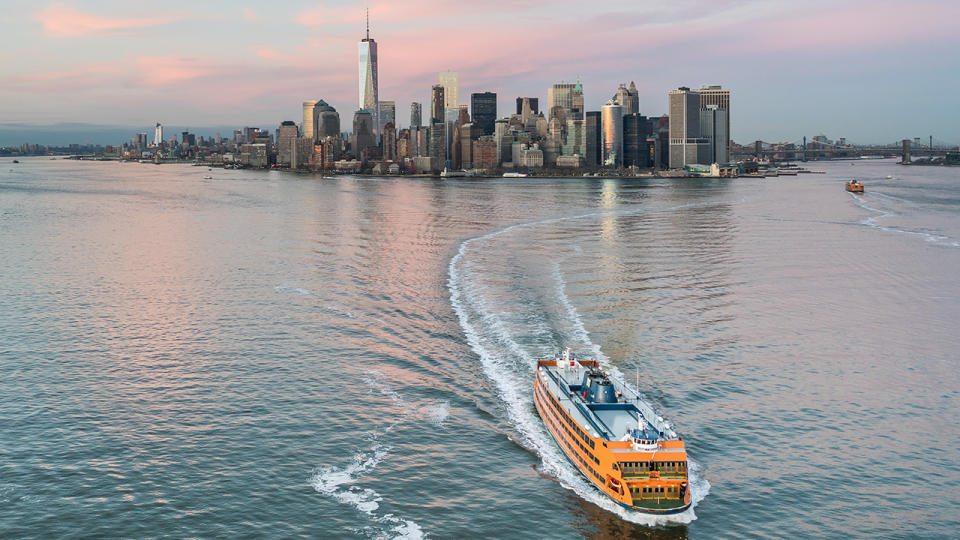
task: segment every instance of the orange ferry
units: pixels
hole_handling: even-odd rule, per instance
[[[864,193],[864,186],[862,182],[858,182],[854,180],[850,180],[846,185],[845,189],[849,192],[860,193]]]
[[[534,401],[537,409],[560,448],[575,468],[597,487],[622,506],[645,513],[668,514],[681,512],[690,507],[691,499],[684,442],[670,427],[638,394],[611,379],[600,369],[596,361],[579,360],[567,348],[554,359],[538,362],[535,377]]]

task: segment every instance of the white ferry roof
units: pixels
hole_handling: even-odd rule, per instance
[[[558,360],[558,367],[545,366],[541,368],[545,374],[541,379],[546,387],[558,402],[579,425],[592,436],[608,440],[620,440],[629,434],[638,435],[643,439],[656,440],[676,440],[677,436],[670,428],[669,424],[656,414],[650,405],[642,400],[637,393],[616,381],[609,379],[618,395],[617,403],[593,403],[584,399],[581,384],[585,374],[598,371],[582,365],[575,361],[573,368],[563,364],[563,360]],[[646,428],[643,433],[637,433],[638,417],[642,414]]]

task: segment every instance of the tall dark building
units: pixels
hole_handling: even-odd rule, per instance
[[[516,97],[516,103],[517,109],[516,114],[520,115],[523,114],[523,104],[524,100],[527,100],[531,111],[535,115],[539,113],[538,98],[528,97]]]
[[[588,111],[586,114],[585,131],[586,135],[586,146],[585,165],[588,167],[597,167],[600,165],[601,153],[601,112],[597,111]]]
[[[431,113],[430,122],[431,124],[444,123],[445,114],[444,91],[444,87],[440,85],[435,85],[432,87],[431,102]]]
[[[410,127],[415,128],[419,128],[422,124],[422,120],[421,116],[422,112],[422,108],[421,103],[413,102],[410,109]]]
[[[352,147],[355,158],[363,161],[365,156],[365,151],[377,147],[376,137],[373,123],[374,119],[372,112],[364,109],[355,112],[353,124]]]
[[[471,93],[471,104],[472,120],[475,125],[479,126],[482,135],[492,135],[494,131],[494,126],[497,116],[497,94],[492,92]]]
[[[666,114],[653,121],[657,123],[651,131],[657,140],[657,144],[659,148],[658,161],[655,166],[659,168],[668,168],[669,164],[669,116]]]
[[[304,136],[308,136],[316,142],[324,139],[327,137],[340,137],[340,120],[339,113],[331,106],[321,99],[316,105],[314,111],[314,133],[310,134],[304,133]]]
[[[635,166],[641,168],[648,168],[654,166],[649,161],[650,152],[647,142],[649,128],[649,124],[646,117],[637,113],[628,114],[623,117],[624,153],[624,158],[623,162],[624,166]]]

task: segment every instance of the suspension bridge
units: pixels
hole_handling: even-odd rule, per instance
[[[864,145],[843,141],[837,142],[828,140],[824,137],[818,136],[809,141],[804,136],[801,140],[789,142],[770,142],[759,140],[749,145],[743,146],[735,145],[732,152],[734,158],[750,158],[767,159],[775,161],[802,161],[807,160],[870,157],[880,156],[887,157],[899,157],[906,163],[917,157],[942,157],[960,151],[957,144],[940,140],[933,137],[908,139],[884,144]]]

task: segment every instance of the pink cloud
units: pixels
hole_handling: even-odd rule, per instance
[[[260,16],[259,12],[252,8],[245,7],[240,9],[241,16],[245,21],[253,23],[257,23],[262,21],[262,17]]]
[[[140,18],[130,18],[101,16],[89,13],[85,13],[61,4],[54,4],[38,11],[34,14],[34,19],[41,23],[46,34],[55,37],[74,37],[107,32],[124,31],[139,28],[169,24],[180,17],[159,17],[155,16]]]
[[[184,81],[206,77],[217,74],[221,69],[209,63],[205,63],[193,58],[185,58],[170,56],[155,57],[151,56],[143,56],[136,59],[135,63],[139,73],[139,82],[145,86],[165,86],[180,83]]]

